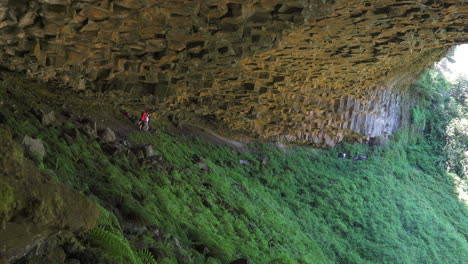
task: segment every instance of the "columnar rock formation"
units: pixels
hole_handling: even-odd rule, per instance
[[[188,120],[194,116],[207,117],[233,130],[237,130],[266,139],[332,145],[346,136],[356,135],[362,139],[391,133],[408,119],[407,111],[410,99],[407,84],[421,68],[436,60],[450,47],[466,41],[466,24],[467,7],[463,0],[428,0],[410,1],[388,0],[369,1],[353,0],[266,0],[248,1],[234,0],[192,1],[176,0],[168,1],[146,0],[36,0],[32,1],[14,0],[0,2],[0,63],[9,69],[27,72],[31,76],[46,79],[56,79],[78,90],[120,94],[122,99],[138,99],[145,95],[145,102],[155,102],[164,97],[165,110],[176,118]]]

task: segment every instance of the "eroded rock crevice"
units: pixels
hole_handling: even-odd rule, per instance
[[[450,47],[466,41],[466,3],[461,0],[439,1],[403,1],[391,0],[369,1],[296,1],[238,1],[234,0],[206,1],[97,0],[93,1],[38,0],[33,1],[3,1],[0,5],[0,57],[4,66],[12,70],[26,72],[31,76],[47,80],[55,79],[72,88],[88,92],[114,94],[120,101],[145,98],[144,102],[165,104],[166,113],[188,121],[193,116],[207,116],[230,129],[245,132],[260,138],[331,146],[347,136],[357,135],[363,139],[389,134],[406,122],[410,99],[407,85],[421,69],[440,58]]]

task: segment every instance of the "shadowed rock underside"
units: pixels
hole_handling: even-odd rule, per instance
[[[243,132],[262,139],[321,145],[333,145],[348,136],[363,140],[390,134],[409,121],[409,110],[414,99],[408,85],[422,68],[442,57],[450,47],[466,41],[466,25],[467,5],[461,0],[433,1],[429,0],[413,1],[381,0],[377,1],[340,0],[284,1],[274,0],[252,1],[227,0],[213,1],[100,0],[91,1],[37,0],[33,1],[1,1],[0,6],[0,56],[2,65],[12,70],[23,71],[34,77],[47,80],[56,79],[68,86],[91,93],[105,93],[108,99],[121,103],[129,103],[135,99],[147,104],[163,104],[162,112],[180,121],[193,122],[201,117],[229,130]]]

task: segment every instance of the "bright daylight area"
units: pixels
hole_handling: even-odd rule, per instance
[[[453,172],[453,168],[457,167],[460,169],[458,174],[450,174],[453,176],[459,198],[461,200],[468,205],[468,183],[466,177],[468,173],[468,100],[467,94],[468,92],[468,44],[456,46],[448,56],[438,63],[436,68],[440,69],[448,81],[452,83],[452,94],[453,102],[459,101],[454,112],[455,116],[448,125],[446,133],[447,139],[447,150],[449,154],[449,160],[447,166],[449,172]],[[458,162],[458,166],[454,163]]]
[[[456,47],[453,52],[452,60],[451,63],[448,59],[444,59],[438,64],[444,63],[446,66],[443,72],[446,77],[449,81],[454,82],[458,78],[468,79],[468,44],[464,44]]]

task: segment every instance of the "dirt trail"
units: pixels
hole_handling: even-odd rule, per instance
[[[70,118],[77,120],[86,120],[93,125],[95,123],[98,130],[109,128],[115,132],[121,138],[126,138],[131,133],[139,130],[137,121],[141,113],[136,113],[134,105],[130,111],[129,107],[119,107],[113,106],[108,101],[90,97],[76,95],[76,94],[70,91],[54,99],[59,113],[64,111],[72,113]],[[193,125],[185,124],[181,124],[177,126],[170,126],[168,132],[178,135],[191,136],[203,139],[210,143],[221,146],[228,146],[233,147],[242,151],[250,151],[246,144],[251,141],[246,140],[240,141],[229,139],[220,135],[209,129]],[[166,118],[158,115],[156,111],[150,121],[150,129],[155,129],[155,120]],[[137,120],[131,120],[131,118],[124,113],[128,111]],[[145,108],[143,105],[141,109]]]
[[[228,146],[233,147],[242,151],[249,151],[249,149],[245,143],[227,138],[220,135],[209,129],[187,124],[176,126],[170,126],[167,132],[178,135],[191,136],[198,138],[201,138],[212,144],[222,146]],[[122,112],[117,112],[116,110],[112,110],[108,108],[105,108],[100,111],[98,115],[93,116],[92,120],[97,122],[97,129],[103,129],[108,127],[114,131],[119,137],[124,138],[132,132],[139,130],[138,125]],[[154,129],[156,119],[153,119],[150,123],[150,129]]]
[[[179,135],[187,135],[196,137],[201,138],[205,140],[210,143],[221,146],[230,146],[238,149],[242,151],[249,151],[249,149],[246,145],[246,143],[244,143],[226,138],[208,129],[199,127],[192,125],[185,124],[177,127],[173,127],[169,129],[169,132]]]

